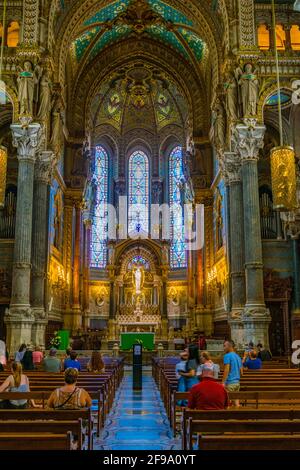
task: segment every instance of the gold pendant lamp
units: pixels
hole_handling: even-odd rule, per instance
[[[280,146],[273,148],[270,155],[272,184],[273,200],[273,209],[281,212],[294,210],[296,206],[296,178],[295,155],[294,149],[292,147],[284,145],[281,100],[281,93],[278,52],[277,48],[276,25],[275,4],[275,0],[272,0],[272,15],[275,53],[276,67],[278,106],[279,127],[280,141]]]

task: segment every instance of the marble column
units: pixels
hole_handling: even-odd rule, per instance
[[[230,242],[229,246],[230,260],[231,294],[231,311],[229,315],[229,321],[231,328],[231,335],[236,344],[243,344],[243,327],[241,322],[241,318],[243,314],[246,299],[245,288],[245,274],[244,233],[243,210],[243,192],[241,176],[241,164],[239,154],[232,152],[224,152],[224,168],[228,185],[229,193],[229,212],[230,234]]]
[[[75,207],[75,234],[74,247],[73,270],[73,292],[72,315],[72,330],[75,331],[82,327],[82,315],[80,301],[80,256],[81,234],[81,202],[76,200]]]
[[[10,306],[6,313],[5,320],[7,331],[7,346],[10,352],[14,352],[18,348],[21,343],[29,343],[31,340],[31,332],[34,321],[34,317],[30,303],[31,252],[32,222],[34,167],[37,151],[41,142],[42,134],[41,124],[33,123],[25,127],[19,124],[15,124],[11,125],[13,144],[17,149],[17,155],[19,163],[18,174],[18,193],[16,215],[16,222],[13,267],[12,280],[12,293]]]
[[[90,219],[84,217],[84,229],[85,233],[84,248],[84,262],[83,285],[83,308],[84,312],[83,323],[83,328],[88,328],[89,325],[90,301],[90,294],[89,283],[90,275],[91,253],[91,241],[92,233],[91,235],[92,227],[92,223]]]
[[[270,311],[265,307],[264,296],[263,265],[259,198],[258,175],[258,167],[259,151],[263,146],[264,142],[265,126],[259,125],[255,119],[250,119],[236,126],[235,134],[238,152],[241,156],[243,189],[245,257],[246,287],[246,301],[242,319],[244,327],[244,342],[253,341],[256,345],[260,340],[267,348],[269,345],[269,340],[268,329],[270,321]]]
[[[53,166],[54,156],[53,152],[49,151],[43,151],[39,156],[36,162],[35,167],[34,195],[33,206],[33,224],[32,247],[32,268],[31,291],[31,301],[32,309],[34,314],[35,322],[32,328],[32,343],[44,346],[45,340],[45,330],[47,322],[45,307],[45,281],[47,269],[47,247],[48,225],[48,186],[50,183],[52,170]]]

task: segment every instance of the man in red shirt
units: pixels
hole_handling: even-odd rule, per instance
[[[214,376],[214,372],[212,368],[208,366],[206,369],[202,379],[200,383],[193,386],[190,391],[189,395],[188,406],[189,409],[205,410],[209,410],[226,409],[229,405],[228,395],[224,385],[218,383]]]

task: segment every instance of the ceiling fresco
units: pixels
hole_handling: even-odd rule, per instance
[[[119,40],[123,39],[130,34],[135,33],[142,33],[161,41],[175,49],[178,52],[187,60],[195,60],[200,63],[203,57],[205,45],[204,41],[193,31],[194,25],[193,21],[176,9],[166,4],[160,0],[118,0],[103,8],[82,24],[79,34],[73,42],[71,48],[71,55],[73,60],[73,64],[79,65],[83,59],[87,62],[91,60],[106,47]]]
[[[176,86],[155,70],[145,67],[141,64],[135,64],[135,66],[118,72],[112,76],[109,80],[104,83],[91,104],[91,113],[94,126],[98,126],[104,124],[109,124],[116,128],[119,132],[126,131],[138,127],[153,129],[154,127],[158,132],[166,126],[172,124],[183,126],[188,116],[186,101]]]

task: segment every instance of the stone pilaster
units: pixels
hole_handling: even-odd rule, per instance
[[[34,173],[34,166],[36,158],[36,153],[41,142],[42,132],[40,124],[33,123],[23,127],[19,124],[13,124],[11,127],[13,140],[13,144],[17,149],[17,154],[19,163],[18,174],[18,193],[16,215],[16,223],[14,253],[11,303],[5,317],[7,329],[7,343],[8,349],[12,352],[16,350],[21,343],[27,343],[31,341],[31,333],[34,317],[30,303],[31,252],[32,224],[33,193]]]
[[[47,245],[48,223],[48,187],[50,183],[54,160],[54,154],[50,151],[43,151],[39,156],[36,162],[35,167],[34,195],[33,206],[33,225],[32,248],[32,268],[31,291],[31,303],[34,316],[35,322],[32,328],[32,343],[44,346],[45,338],[45,330],[47,322],[45,307],[45,281],[47,269]]]
[[[246,301],[242,319],[244,326],[244,340],[248,343],[251,339],[255,344],[261,340],[267,347],[269,343],[268,328],[270,321],[270,314],[265,305],[264,298],[263,267],[259,199],[258,176],[258,168],[259,150],[263,147],[265,130],[265,126],[257,124],[256,119],[250,119],[236,126],[235,135],[237,145],[237,149],[241,157],[242,169],[243,193],[244,217],[245,259],[246,283]]]
[[[241,343],[241,337],[240,333],[242,329],[241,319],[243,312],[246,298],[245,293],[245,271],[244,266],[245,262],[244,245],[243,200],[243,192],[241,176],[241,164],[239,154],[232,152],[224,152],[224,171],[226,175],[227,185],[229,192],[229,210],[230,232],[230,247],[229,245],[230,261],[231,291],[231,301],[232,305],[229,320],[231,327],[232,338],[236,344]]]

